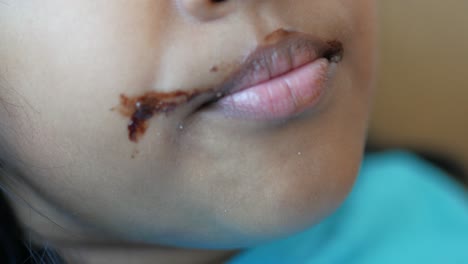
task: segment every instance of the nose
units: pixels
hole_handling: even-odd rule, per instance
[[[235,9],[235,5],[232,0],[177,0],[180,10],[186,15],[193,19],[203,22],[209,21],[221,18],[230,14]]]

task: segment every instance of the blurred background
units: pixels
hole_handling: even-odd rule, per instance
[[[369,141],[372,146],[380,148],[407,148],[457,163],[462,171],[457,173],[461,180],[468,184],[468,90],[468,0],[426,0],[422,1],[392,0],[390,1],[380,1],[380,42],[381,50],[379,66],[380,75],[377,84],[378,88],[370,130]]]

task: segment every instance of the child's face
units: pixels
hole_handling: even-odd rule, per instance
[[[22,179],[51,204],[76,219],[79,227],[91,227],[100,238],[127,239],[173,245],[205,247],[232,247],[252,245],[300,230],[315,223],[338,206],[349,190],[357,172],[365,139],[374,64],[374,0],[297,0],[291,1],[275,0],[225,1],[217,4],[200,0],[159,1],[151,0],[40,0],[7,0],[0,4],[0,86],[1,158],[11,176]],[[285,33],[270,41],[265,39],[271,32],[300,32],[299,39],[312,37],[324,41],[342,42],[344,54],[336,69],[323,83],[323,94],[304,110],[286,100],[287,111],[259,110],[257,105],[246,115],[221,108],[199,106],[216,99],[212,93],[204,93],[164,114],[154,114],[147,122],[147,130],[134,141],[129,140],[128,117],[122,114],[120,95],[131,97],[143,95],[149,91],[170,92],[182,90],[188,93],[215,89],[240,67],[247,55],[259,46],[267,46],[274,57],[275,44],[284,43]],[[278,107],[278,100],[270,98],[274,107]]]

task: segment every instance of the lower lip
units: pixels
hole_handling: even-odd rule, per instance
[[[244,119],[265,120],[277,120],[286,119],[300,114],[309,109],[313,108],[320,102],[327,87],[327,81],[331,77],[332,65],[327,59],[321,58],[278,77],[272,79],[268,81],[229,95],[223,98],[216,103],[216,108],[222,111],[225,116]]]

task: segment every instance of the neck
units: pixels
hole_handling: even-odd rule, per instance
[[[76,244],[63,246],[59,248],[59,252],[65,260],[67,264],[79,264],[112,263],[116,264],[125,263],[137,263],[141,264],[150,263],[162,263],[181,264],[188,263],[199,264],[223,263],[233,256],[237,252],[233,251],[218,251],[200,250],[180,249],[157,246],[141,245],[116,244],[106,245],[82,245]]]

